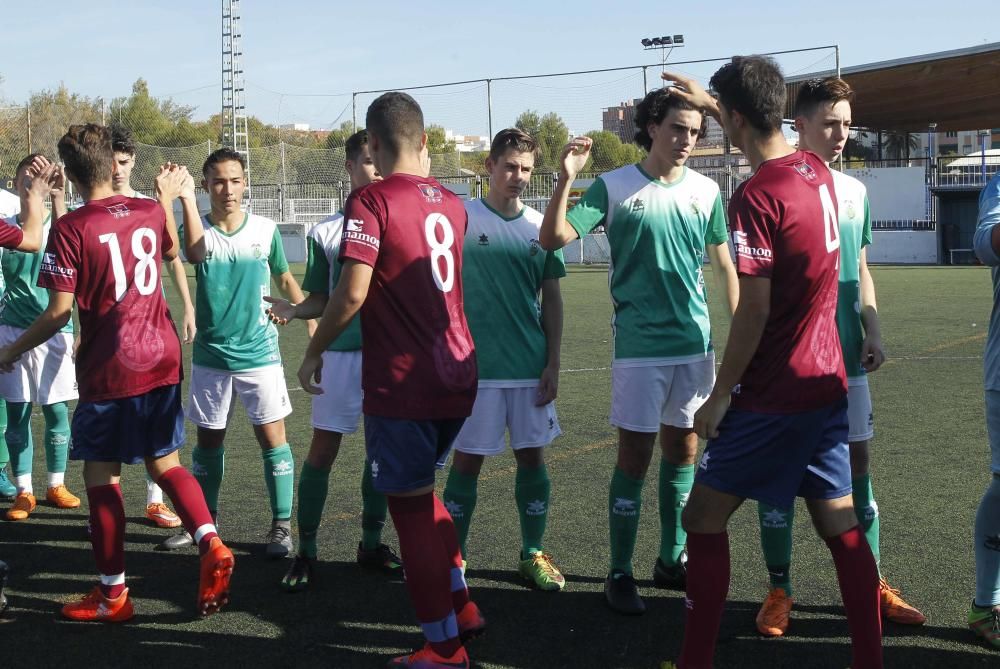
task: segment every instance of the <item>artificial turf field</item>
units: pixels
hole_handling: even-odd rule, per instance
[[[27,522],[0,522],[0,555],[12,568],[7,592],[12,607],[0,629],[0,666],[255,667],[379,667],[389,655],[410,651],[423,643],[404,586],[356,567],[353,555],[360,537],[360,479],[364,444],[360,433],[346,438],[334,469],[320,541],[320,564],[310,592],[286,595],[278,585],[289,563],[264,560],[259,542],[271,522],[260,459],[246,416],[237,408],[227,440],[227,469],[220,505],[220,531],[237,556],[230,607],[202,621],[193,615],[198,562],[195,549],[169,554],[152,550],[168,533],[143,522],[145,488],[142,467],[125,467],[123,482],[127,514],[127,571],[137,616],[123,626],[61,622],[58,607],[92,588],[95,568],[85,530],[86,506],[66,512],[42,503]],[[973,590],[972,526],[975,509],[988,480],[988,454],[982,402],[982,354],[992,297],[988,271],[982,268],[873,268],[889,362],[870,378],[877,424],[871,466],[881,516],[883,573],[930,619],[923,628],[885,627],[886,667],[1000,667],[1000,655],[974,640],[964,621]],[[610,304],[604,267],[571,267],[563,284],[566,318],[558,410],[564,434],[547,452],[553,492],[546,546],[568,578],[565,591],[554,594],[528,590],[516,573],[519,533],[513,498],[514,466],[509,453],[486,464],[469,542],[468,584],[490,623],[487,635],[469,644],[470,656],[479,667],[654,667],[679,651],[683,629],[683,594],[653,589],[650,575],[659,540],[655,459],[645,490],[635,569],[648,608],[644,617],[624,618],[605,607],[602,588],[607,566],[607,488],[615,458],[615,433],[608,423],[610,376]],[[738,510],[731,524],[732,582],[716,655],[716,667],[844,668],[850,663],[848,634],[829,552],[813,532],[803,505],[798,504],[793,569],[796,604],[788,637],[762,640],[755,631],[754,617],[768,585],[759,547],[756,510],[752,503]],[[284,329],[281,342],[295,412],[287,421],[289,439],[300,465],[310,441],[309,400],[294,378],[307,337],[302,323]],[[35,489],[45,490],[41,416],[35,408]],[[717,353],[723,350],[728,325],[715,303],[712,316]],[[66,478],[69,488],[84,498],[80,463],[72,462]],[[389,522],[386,543],[397,545]]]

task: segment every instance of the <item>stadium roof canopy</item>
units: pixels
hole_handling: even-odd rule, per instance
[[[852,113],[854,125],[874,130],[919,132],[926,131],[931,123],[936,123],[938,132],[983,129],[1000,127],[1000,42],[973,47],[843,68],[840,74],[856,92]],[[816,77],[831,76],[833,71],[788,78],[788,117],[791,118],[794,101],[800,82]]]

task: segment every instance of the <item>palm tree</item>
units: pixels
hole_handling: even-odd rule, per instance
[[[916,135],[906,132],[888,131],[883,136],[883,143],[885,152],[888,157],[894,159],[901,159],[910,160],[911,151],[916,150],[919,145],[919,141]]]

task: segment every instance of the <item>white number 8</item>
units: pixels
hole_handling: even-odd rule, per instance
[[[455,260],[451,248],[455,240],[453,228],[448,218],[444,214],[435,213],[429,215],[425,221],[425,237],[431,250],[431,273],[437,288],[443,292],[450,292],[453,288],[455,276]],[[442,276],[439,261],[442,257],[445,262],[445,270]],[[443,232],[443,237],[439,242],[437,231],[440,227]]]

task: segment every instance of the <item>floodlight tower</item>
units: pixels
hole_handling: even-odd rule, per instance
[[[241,42],[240,15],[240,0],[222,0],[222,143],[243,155],[249,165],[248,127],[245,102],[245,85],[242,61],[243,57]]]
[[[661,71],[665,71],[666,62],[673,49],[685,46],[685,40],[683,34],[676,34],[672,36],[649,37],[641,39],[641,43],[645,52],[646,51],[657,49],[661,51]],[[643,67],[644,89],[648,93],[648,86],[646,80],[646,66]]]

